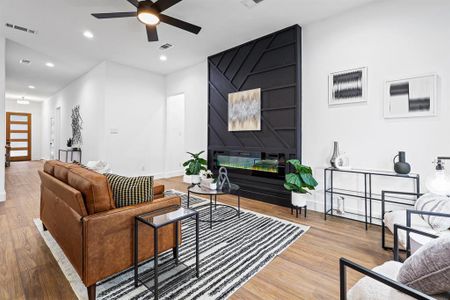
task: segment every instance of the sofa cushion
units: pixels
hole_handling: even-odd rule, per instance
[[[153,199],[153,176],[149,176],[127,177],[109,173],[105,174],[111,186],[116,207],[121,207],[134,205],[145,202],[151,202]]]
[[[55,168],[55,166],[61,166],[66,167],[75,166],[72,164],[63,162],[56,160],[49,160],[44,163],[44,167],[43,168],[44,172],[52,176],[55,176],[54,170]]]
[[[393,300],[414,299],[410,297],[405,295],[395,293],[393,289],[386,285],[367,276],[359,280],[348,292],[348,300],[381,300],[388,299]],[[391,279],[395,280],[402,265],[401,263],[394,261],[388,261],[382,265],[375,268],[372,270]]]
[[[385,214],[384,219],[384,223],[393,234],[394,232],[394,224],[398,224],[401,225],[406,226],[406,210],[396,210]],[[411,227],[423,231],[428,232],[435,235],[435,231],[417,214],[412,214],[411,219]],[[400,245],[405,246],[406,244],[406,232],[403,230],[399,230],[399,241]]]
[[[450,289],[450,234],[445,234],[421,247],[416,253],[408,258],[400,269],[397,277],[398,281],[418,290],[430,295],[438,294],[448,292]]]
[[[96,213],[109,210],[115,208],[114,201],[112,197],[112,193],[107,178],[103,175],[85,168],[78,167],[76,168],[71,168],[68,173],[68,184],[82,193],[88,213],[91,215]]]
[[[418,198],[415,204],[415,209],[420,211],[424,211],[450,214],[450,197],[428,193]],[[426,215],[420,215],[434,230],[439,232],[447,230],[450,228],[450,217],[441,217]]]

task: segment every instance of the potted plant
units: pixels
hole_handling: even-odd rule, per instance
[[[195,154],[190,152],[186,152],[193,157],[189,160],[183,163],[183,167],[185,167],[185,174],[191,177],[191,183],[194,184],[199,184],[200,182],[200,172],[203,170],[207,170],[206,167],[207,161],[199,156],[205,151],[201,151],[201,152]]]
[[[294,167],[294,172],[290,173],[285,176],[285,180],[284,187],[289,191],[291,191],[292,196],[291,201],[293,206],[298,207],[304,207],[307,205],[306,201],[309,194],[310,194],[310,190],[315,190],[315,188],[318,184],[314,178],[312,173],[312,169],[308,166],[302,165],[299,160],[293,159],[287,162]]]
[[[201,185],[206,188],[214,190],[217,189],[217,185],[216,180],[212,171],[211,170],[201,171],[202,178],[201,179]]]

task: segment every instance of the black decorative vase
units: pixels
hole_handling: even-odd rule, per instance
[[[398,155],[395,156],[393,160],[394,164],[394,169],[397,174],[400,174],[405,175],[410,173],[411,169],[411,168],[410,164],[406,162],[406,155],[404,151],[399,151]],[[395,160],[398,158],[398,161]]]

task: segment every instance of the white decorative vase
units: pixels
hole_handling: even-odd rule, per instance
[[[217,183],[210,183],[209,189],[210,188],[212,190],[216,190],[217,188]]]
[[[291,202],[294,207],[303,207],[307,205],[307,199],[309,194],[305,194],[294,192],[292,190],[292,195]]]
[[[191,183],[194,184],[199,184],[201,180],[201,179],[200,175],[191,175]]]

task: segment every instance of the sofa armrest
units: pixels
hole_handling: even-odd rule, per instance
[[[177,196],[172,196],[155,200],[150,203],[142,203],[134,206],[130,206],[114,209],[85,217],[83,220],[83,262],[84,270],[82,279],[85,285],[89,286],[111,275],[115,274],[128,268],[133,265],[133,235],[135,216],[167,207],[177,205],[181,205],[181,198]],[[144,226],[139,228],[139,261],[145,260],[153,256],[153,230],[147,226]],[[176,246],[175,237],[175,225],[171,224],[159,230],[159,252],[163,252]]]
[[[396,261],[400,261],[399,256],[399,244],[398,231],[401,230],[405,230],[407,234],[407,244],[410,248],[410,232],[422,235],[427,237],[434,238],[438,238],[438,236],[427,232],[422,231],[409,227],[398,224],[394,224],[394,250],[393,248],[394,254],[394,260]],[[407,255],[409,255],[410,254],[410,250],[407,245]]]
[[[385,218],[386,210],[386,203],[401,204],[401,205],[414,206],[414,204],[404,203],[403,203],[396,201],[387,200],[386,197],[387,195],[406,196],[414,196],[418,198],[424,194],[418,193],[407,192],[397,191],[387,191],[383,190],[381,193],[381,221],[382,229],[381,233],[382,237],[382,245],[383,249],[387,250],[388,249],[392,249],[394,248],[387,247],[386,244],[385,234],[386,228],[384,218]]]
[[[411,288],[405,285],[380,274],[344,258],[340,258],[339,264],[340,268],[340,300],[347,300],[347,284],[346,267],[350,268],[354,270],[386,285],[416,299],[425,300],[433,300],[434,298],[427,295],[421,292]]]

